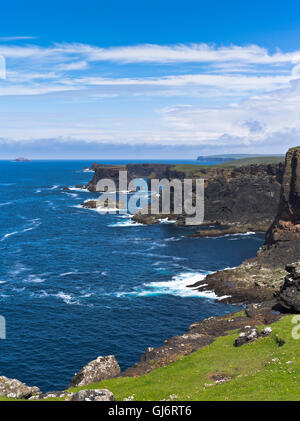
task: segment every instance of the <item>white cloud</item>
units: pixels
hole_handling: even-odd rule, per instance
[[[110,61],[122,63],[221,63],[225,63],[234,62],[242,64],[267,64],[265,65],[291,63],[296,64],[300,62],[300,50],[286,53],[279,50],[274,53],[270,53],[267,49],[255,45],[241,46],[232,45],[218,47],[214,45],[203,44],[180,44],[168,46],[151,44],[145,44],[133,46],[129,46],[111,47],[103,48],[86,44],[76,43],[58,43],[48,47],[34,46],[25,46],[0,45],[0,53],[14,58],[34,56],[62,56],[73,55],[84,57],[89,61]],[[5,37],[1,40],[33,39],[34,37]]]
[[[66,71],[80,70],[87,69],[88,65],[86,61],[76,61],[74,62],[66,63],[58,66],[57,70]]]
[[[291,82],[289,87],[255,97],[236,103],[221,107],[189,107],[189,108],[178,106],[160,110],[167,126],[185,133],[193,133],[199,144],[209,144],[221,145],[230,143],[243,144],[264,144],[269,145],[289,142],[291,138],[300,142],[300,78]]]
[[[40,113],[31,112],[30,108],[21,114],[0,114],[0,136],[27,141],[31,139],[57,137],[94,142],[106,142],[135,144],[139,143],[175,145],[185,144],[202,146],[239,145],[282,145],[288,139],[298,139],[300,131],[300,50],[287,53],[281,51],[271,52],[256,45],[219,47],[205,44],[176,45],[172,46],[146,45],[103,48],[82,44],[57,44],[47,47],[35,45],[13,45],[0,43],[0,54],[7,59],[7,79],[0,81],[0,98],[5,108],[8,96],[35,97],[52,94],[51,100]],[[105,107],[93,116],[81,103],[112,100],[115,106],[106,111]],[[56,110],[55,98],[63,111],[60,116],[51,114],[51,106]],[[78,105],[78,114],[69,113],[68,106],[72,101]],[[34,110],[38,102],[32,102]],[[61,105],[62,97],[65,105]]]

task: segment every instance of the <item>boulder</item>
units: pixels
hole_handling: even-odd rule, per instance
[[[74,376],[71,380],[69,387],[70,388],[79,386],[83,386],[102,381],[103,380],[118,376],[120,373],[120,367],[116,359],[113,355],[108,356],[99,356],[97,359],[90,362],[85,366],[77,373]]]
[[[259,331],[255,328],[251,328],[251,326],[245,326],[244,329],[235,340],[235,341],[234,345],[237,347],[241,346],[247,343],[256,341],[257,339],[261,337],[265,337],[269,336],[272,332],[272,328],[271,327],[267,327]]]
[[[238,347],[243,345],[246,343],[256,341],[258,338],[258,334],[257,329],[253,328],[254,329],[250,328],[245,331],[239,334],[239,335],[235,340],[235,346]]]
[[[291,312],[300,313],[300,262],[290,264],[286,265],[286,270],[289,274],[284,277],[284,283],[281,288],[277,296],[278,303],[285,309]]]
[[[84,201],[86,202],[82,203],[82,207],[90,209],[96,209],[97,207],[97,201],[95,200],[87,200],[89,201]]]
[[[33,396],[37,396],[41,394],[40,388],[34,386],[32,387],[28,386],[20,381],[16,379],[11,379],[1,375],[0,380],[0,396],[4,396],[9,398],[22,399],[28,399]]]
[[[114,395],[109,390],[105,389],[85,389],[87,390],[82,390],[77,393],[73,394],[72,398],[71,396],[71,401],[114,401]]]

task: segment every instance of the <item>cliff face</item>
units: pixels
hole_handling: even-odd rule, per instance
[[[235,269],[225,270],[207,276],[205,280],[200,282],[207,284],[206,288],[215,290],[218,294],[227,295],[231,295],[228,301],[235,302],[264,300],[273,296],[273,295],[283,283],[284,271],[285,266],[291,264],[300,260],[300,147],[292,148],[287,152],[278,208],[276,216],[273,223],[267,231],[265,243],[258,251],[256,257],[247,260]]]
[[[284,241],[300,241],[300,147],[290,148],[286,155],[285,164],[285,169],[281,188],[279,208],[278,209],[277,215],[272,225],[266,235],[266,245],[272,245]]]
[[[118,190],[119,186],[119,171],[126,171],[126,166],[116,165],[110,165],[92,164],[91,169],[94,170],[94,175],[91,181],[86,186],[88,190],[92,192],[96,192],[97,190],[97,184],[99,180],[104,179],[110,179],[114,181]],[[130,174],[129,173],[128,176],[128,184],[131,180]]]
[[[274,219],[278,207],[283,171],[283,164],[268,164],[251,165],[231,168],[194,166],[178,166],[187,168],[179,171],[176,166],[168,164],[128,164],[124,166],[117,166],[93,164],[92,169],[96,172],[87,187],[90,191],[95,191],[97,182],[102,178],[113,178],[118,188],[118,176],[120,170],[128,172],[128,181],[134,178],[148,178],[149,184],[152,178],[160,179],[164,178],[168,179],[201,178],[205,180],[204,224],[240,225],[240,232],[249,230],[266,231]],[[142,215],[135,217],[139,222],[153,224],[163,215]],[[177,225],[184,225],[184,215],[174,215],[170,217],[176,220]],[[171,210],[172,206],[172,189],[171,191]]]
[[[210,222],[217,222],[221,224],[238,224],[242,225],[260,223],[265,223],[267,228],[272,222],[275,216],[279,201],[280,191],[280,184],[282,180],[283,168],[282,164],[275,164],[273,165],[254,165],[237,168],[230,170],[225,170],[217,172],[215,176],[211,175],[206,182],[205,195],[205,221]]]

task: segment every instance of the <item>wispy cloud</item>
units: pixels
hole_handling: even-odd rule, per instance
[[[229,62],[263,64],[298,63],[300,60],[300,50],[289,52],[283,52],[279,50],[272,53],[266,49],[256,45],[240,46],[232,45],[219,47],[202,43],[200,44],[180,44],[168,46],[151,44],[145,44],[133,46],[126,46],[102,48],[97,46],[79,43],[57,43],[48,47],[43,47],[39,46],[34,49],[30,46],[17,47],[13,46],[6,47],[0,45],[0,54],[3,50],[12,57],[18,58],[19,56],[39,55],[43,56],[60,54],[67,55],[76,55],[86,57],[88,61],[110,61],[124,63],[193,63],[204,63]],[[24,40],[29,39],[35,39],[35,37],[1,37],[2,41]]]
[[[0,41],[5,41],[3,42],[12,41],[29,40],[37,39],[39,37],[31,36],[8,36],[4,37],[0,37]]]

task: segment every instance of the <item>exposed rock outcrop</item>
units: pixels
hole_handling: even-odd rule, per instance
[[[296,147],[288,150],[285,161],[285,169],[282,184],[279,207],[277,215],[272,225],[266,235],[266,244],[271,245],[278,242],[287,241],[300,241],[300,147]]]
[[[94,192],[99,191],[97,187],[97,183],[102,179],[109,179],[114,181],[116,188],[116,190],[119,190],[119,172],[121,171],[125,171],[127,170],[126,166],[116,165],[111,165],[93,164],[91,168],[94,170],[94,175],[91,181],[87,184],[87,188],[89,191]],[[127,178],[128,184],[132,179],[130,172],[127,172]]]
[[[190,238],[205,237],[218,237],[226,235],[250,233],[253,232],[257,233],[262,232],[266,232],[270,224],[268,220],[267,222],[259,222],[251,224],[239,225],[241,224],[236,224],[228,226],[216,226],[204,227],[198,230],[193,234],[189,236]]]
[[[256,257],[247,260],[235,269],[220,271],[207,276],[206,279],[195,285],[200,287],[205,284],[202,290],[209,289],[213,289],[219,294],[232,296],[226,301],[235,302],[241,302],[262,301],[272,297],[275,292],[281,287],[285,273],[284,270],[285,265],[300,260],[300,151],[300,147],[290,148],[286,155],[284,172],[280,195],[280,200],[276,216],[267,233],[265,243],[258,251]]]
[[[34,386],[32,387],[25,384],[16,379],[11,379],[1,375],[0,380],[0,396],[4,396],[8,398],[23,399],[28,399],[34,396],[38,396],[42,393],[39,388]]]
[[[105,389],[84,389],[86,390],[82,390],[77,393],[73,394],[73,395],[70,400],[73,401],[114,401],[114,395],[109,390]]]
[[[110,209],[108,200],[105,201],[104,206],[100,204],[98,200],[87,200],[80,205],[83,207],[89,209],[96,209],[101,210]],[[113,203],[114,209],[126,209],[126,205],[117,200]]]
[[[131,376],[139,376],[147,373],[159,367],[168,365],[175,361],[177,361],[179,357],[187,355],[200,349],[212,343],[218,337],[226,335],[234,329],[249,329],[253,329],[257,326],[264,324],[270,324],[280,319],[282,315],[277,312],[272,310],[277,301],[273,300],[261,304],[251,305],[247,310],[246,315],[233,313],[218,317],[212,317],[192,324],[188,332],[182,335],[173,337],[165,341],[163,345],[157,348],[148,348],[142,356],[139,363],[135,364],[120,375],[124,377]]]
[[[117,376],[120,374],[120,367],[116,359],[113,355],[108,356],[99,356],[97,359],[90,362],[85,366],[77,373],[74,376],[71,380],[69,387],[70,388],[78,386],[84,386]]]
[[[286,270],[289,274],[285,276],[285,281],[278,294],[277,298],[280,305],[287,310],[291,312],[300,313],[300,262],[295,263],[286,265]]]
[[[259,330],[255,328],[251,328],[251,326],[246,326],[243,330],[235,340],[235,341],[234,345],[237,347],[241,346],[247,343],[256,341],[257,340],[262,337],[266,337],[268,336],[272,333],[272,329],[271,327],[267,327],[263,329],[260,331]]]

